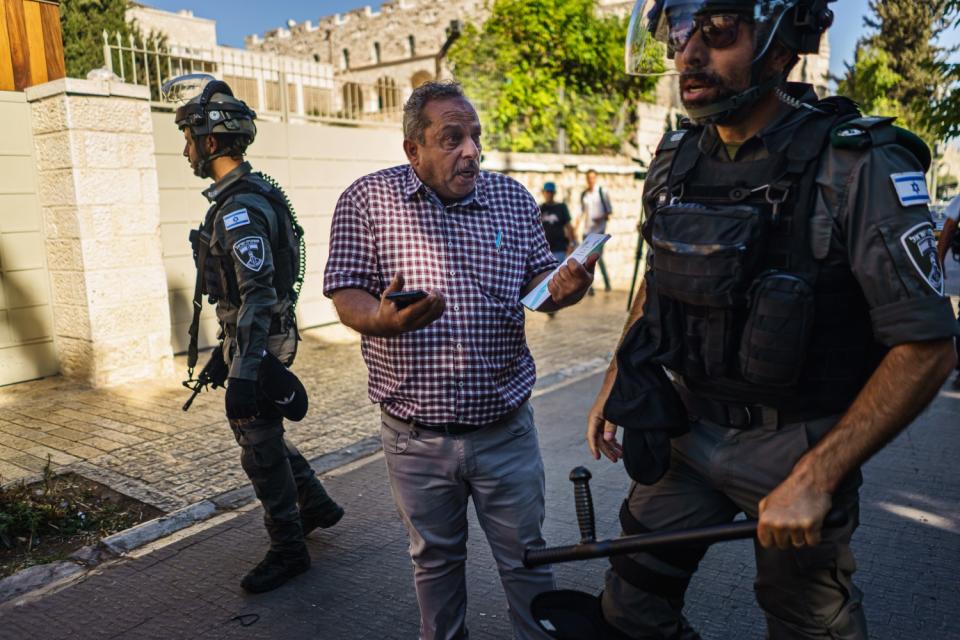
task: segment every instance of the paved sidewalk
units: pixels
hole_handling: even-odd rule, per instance
[[[252,508],[197,527],[176,540],[99,569],[81,581],[46,596],[0,605],[0,640],[34,638],[39,640],[228,638],[259,639],[382,640],[415,638],[418,618],[405,533],[393,505],[381,455],[325,479],[325,484],[348,511],[337,528],[312,534],[308,541],[314,568],[273,593],[246,596],[237,585],[242,574],[257,561],[267,542],[259,508]],[[930,408],[910,429],[866,466],[860,527],[853,540],[860,568],[855,580],[863,589],[871,638],[878,640],[957,640],[960,635],[955,619],[960,605],[960,477],[955,470],[960,448],[956,417],[960,411],[960,392],[944,390]],[[586,464],[595,475],[592,484],[600,537],[617,535],[616,513],[629,483],[621,466],[589,459],[583,444],[584,417],[601,379],[595,375],[533,399],[547,475],[547,517],[544,534],[550,544],[569,544],[579,539],[568,472],[575,465]],[[687,595],[687,615],[706,640],[759,640],[764,637],[764,621],[752,598],[753,554],[748,541],[716,544],[705,557]],[[468,561],[468,622],[472,639],[503,640],[511,637],[505,601],[486,541],[471,513]],[[598,560],[557,566],[559,587],[599,591],[606,562]]]
[[[223,391],[203,392],[187,414],[179,409],[190,393],[179,384],[185,373],[185,357],[178,357],[175,377],[117,388],[93,390],[57,377],[0,388],[0,483],[29,478],[43,470],[48,454],[56,469],[72,469],[168,512],[248,484],[239,463],[239,450],[223,417]],[[311,408],[306,420],[288,427],[290,436],[309,460],[351,446],[378,433],[378,410],[367,400],[366,369],[360,356],[359,343],[332,343],[324,340],[324,331],[306,331],[294,369],[309,389]],[[573,375],[596,370],[608,362],[625,320],[625,293],[598,294],[550,319],[544,314],[527,314],[528,339],[537,362],[539,386],[548,386]]]

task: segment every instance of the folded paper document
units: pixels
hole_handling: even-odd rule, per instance
[[[586,236],[581,244],[565,259],[564,264],[571,258],[582,264],[591,254],[598,253],[611,236],[607,234],[594,233]],[[548,285],[560,267],[556,268],[549,276],[541,281],[539,285],[524,297],[521,301],[523,305],[532,310],[538,310],[550,297]]]

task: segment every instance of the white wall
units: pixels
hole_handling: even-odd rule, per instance
[[[259,121],[256,142],[249,148],[252,167],[270,175],[281,184],[289,197],[305,230],[307,246],[307,274],[298,308],[301,328],[321,325],[337,321],[332,305],[322,294],[322,274],[328,249],[329,228],[336,201],[342,191],[361,175],[405,162],[399,127],[341,127],[318,124],[290,124]],[[193,176],[183,153],[183,137],[174,124],[172,114],[154,111],[153,116],[160,195],[161,229],[171,308],[173,346],[176,353],[186,350],[195,274],[188,238],[189,231],[201,223],[208,204],[199,192],[209,184]],[[212,345],[216,338],[216,318],[208,304],[202,316],[201,345]]]

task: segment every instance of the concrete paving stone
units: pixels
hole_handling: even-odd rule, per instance
[[[35,473],[41,473],[47,464],[46,460],[35,456],[24,453],[9,460],[10,463],[19,467]]]
[[[122,445],[136,445],[144,442],[144,439],[138,436],[128,434],[112,430],[113,429],[99,429],[92,434],[97,437],[107,439]]]
[[[79,443],[97,449],[102,452],[110,452],[123,447],[123,445],[115,441],[99,437],[90,437]]]
[[[5,484],[25,478],[29,476],[33,475],[33,471],[10,462],[6,461],[0,461],[0,484]]]
[[[62,451],[66,451],[72,447],[79,443],[82,444],[90,440],[90,435],[86,434],[82,440],[78,441],[73,441],[50,434],[42,434],[44,435],[39,435],[34,438],[35,441],[51,448],[57,449]]]
[[[29,449],[26,453],[45,460],[50,459],[53,464],[64,466],[77,462],[81,459],[59,450],[44,446],[37,446]]]
[[[89,433],[64,427],[58,427],[58,428],[50,431],[49,435],[72,442],[79,442],[91,436],[91,433]]]

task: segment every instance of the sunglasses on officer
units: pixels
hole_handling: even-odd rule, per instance
[[[667,38],[668,53],[671,58],[677,53],[682,52],[687,44],[698,30],[701,34],[701,38],[706,46],[713,49],[721,49],[731,46],[738,40],[741,23],[752,21],[744,14],[732,13],[701,13],[677,12],[669,14],[667,18],[669,32]]]

